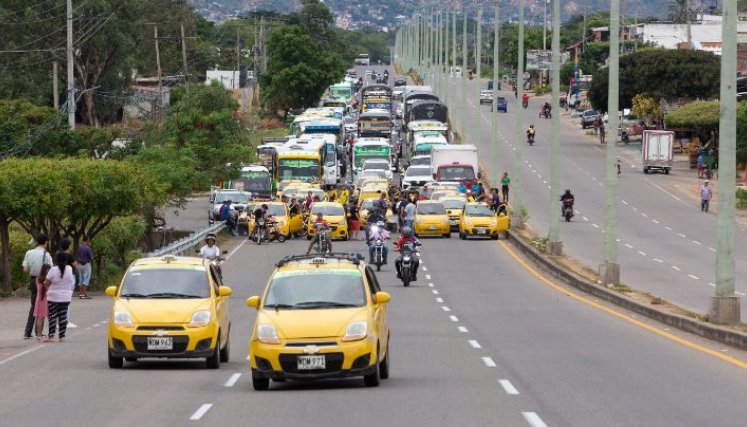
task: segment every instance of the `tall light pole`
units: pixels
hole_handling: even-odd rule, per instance
[[[518,7],[518,17],[519,21],[518,36],[517,72],[516,74],[517,98],[516,131],[514,149],[515,154],[514,159],[513,182],[511,194],[511,204],[513,207],[513,217],[511,220],[512,225],[519,227],[523,227],[523,215],[520,214],[522,209],[521,200],[523,161],[523,151],[525,142],[522,115],[519,105],[522,101],[524,90],[524,62],[525,58],[524,47],[524,23],[525,0],[519,0]]]
[[[466,129],[467,94],[467,81],[468,55],[467,32],[467,12],[465,7],[463,7],[463,39],[462,54],[463,58],[462,65],[463,63],[462,72],[462,93],[461,124],[461,132],[462,142],[465,143]]]
[[[482,5],[479,5],[478,8],[476,26],[476,50],[475,54],[476,74],[477,81],[479,82],[481,78],[482,48],[482,24],[483,10]]]
[[[494,38],[493,61],[493,91],[491,123],[492,166],[491,170],[492,174],[490,181],[494,188],[500,188],[499,183],[498,160],[498,145],[499,141],[498,136],[497,125],[499,77],[500,72],[499,67],[499,52],[500,4],[499,0],[494,0]]]
[[[75,130],[75,114],[76,106],[75,99],[74,76],[74,62],[73,39],[73,13],[72,0],[67,0],[66,5],[66,44],[67,66],[67,82],[66,82],[68,125],[70,130]]]
[[[558,183],[559,161],[560,138],[559,134],[560,126],[560,104],[559,100],[560,86],[560,0],[553,0],[553,12],[552,39],[551,43],[552,47],[552,63],[551,78],[552,100],[552,110],[556,113],[552,115],[551,134],[550,199],[550,221],[547,247],[546,252],[553,255],[558,255],[562,254],[562,242],[560,239],[560,217],[556,214],[558,205],[559,188]]]
[[[604,242],[605,261],[600,267],[599,277],[603,284],[616,284],[620,282],[620,266],[617,259],[617,214],[618,180],[616,167],[618,155],[617,142],[617,136],[619,120],[619,56],[620,48],[619,44],[620,24],[620,0],[611,0],[610,22],[609,57],[608,109],[608,127],[606,149],[606,197],[605,204],[606,212]]]
[[[719,193],[717,219],[717,248],[716,291],[710,302],[709,321],[719,324],[737,324],[740,320],[740,299],[735,294],[735,260],[734,255],[735,243],[734,239],[735,229],[736,202],[735,198],[736,188],[736,82],[737,70],[736,66],[737,50],[737,0],[724,0],[723,5],[721,59],[719,147],[719,166],[718,187]]]
[[[457,20],[457,12],[455,8],[452,17],[452,63],[455,71],[457,64],[457,28],[456,24]],[[450,78],[450,86],[452,86],[452,106],[456,107],[457,100],[456,87],[456,80]],[[453,115],[456,121],[456,114]],[[451,72],[450,75],[451,78]]]

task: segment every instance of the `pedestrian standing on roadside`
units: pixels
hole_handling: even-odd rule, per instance
[[[697,160],[697,164],[698,178],[701,179],[704,177],[704,171],[705,167],[704,166],[704,161],[703,154],[702,152],[698,155]]]
[[[509,191],[510,179],[507,172],[504,172],[504,173],[501,180],[501,186],[503,201],[504,204],[508,204],[509,200]]]
[[[604,121],[603,121],[600,116],[599,121],[599,133],[600,143],[603,144],[605,143],[605,133],[606,131]]]
[[[37,296],[36,303],[34,308],[35,324],[35,334],[38,341],[40,341],[44,336],[43,331],[45,320],[48,315],[48,304],[44,287],[45,278],[52,266],[51,264],[44,264],[41,269],[40,272],[35,281],[36,282]]]
[[[64,256],[65,264],[71,267],[74,276],[77,273],[79,265],[75,258],[72,254],[70,249],[71,241],[66,238],[60,241],[58,252],[55,255],[55,260],[62,259]],[[66,316],[66,323],[68,328],[75,328],[78,326],[71,321],[70,310],[70,305],[68,304],[67,308],[68,312]],[[70,288],[71,296],[74,291],[75,285],[75,280],[73,280]]]
[[[357,203],[351,201],[349,208],[349,220],[351,231],[351,236],[350,236],[352,240],[360,240],[360,215]]]
[[[65,341],[66,330],[68,326],[68,310],[72,297],[75,280],[73,269],[68,263],[68,259],[67,254],[63,251],[58,251],[55,260],[57,265],[50,270],[46,277],[44,290],[48,302],[49,318],[48,338],[44,342],[52,342],[57,333],[60,343]]]
[[[708,213],[710,200],[712,199],[712,190],[709,185],[709,181],[706,180],[700,190],[701,206],[701,211],[707,213]]]
[[[84,235],[81,240],[80,245],[76,254],[76,259],[79,266],[78,273],[79,277],[78,281],[79,289],[79,299],[93,299],[88,294],[88,288],[90,283],[91,269],[91,265],[93,257],[88,236]]]
[[[47,236],[43,234],[38,234],[35,239],[37,246],[33,249],[27,251],[22,262],[23,271],[30,274],[29,288],[30,294],[30,302],[31,304],[24,333],[24,339],[31,339],[33,329],[34,331],[35,317],[34,311],[38,293],[37,294],[36,280],[39,275],[44,264],[52,265],[52,258],[48,251],[48,240]]]

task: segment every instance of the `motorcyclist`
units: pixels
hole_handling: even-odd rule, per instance
[[[545,116],[546,117],[550,117],[551,112],[552,108],[549,102],[545,102],[544,106],[543,107],[543,112]]]
[[[313,227],[315,231],[314,236],[311,240],[308,248],[306,254],[308,255],[311,251],[315,244],[319,241],[320,237],[320,231],[324,229],[330,230],[330,228],[322,213],[318,213],[316,218],[313,223]],[[328,238],[327,243],[327,248],[329,252],[332,252],[332,243]]]
[[[376,224],[385,220],[384,216],[378,207],[375,204],[369,211],[368,215],[366,219],[368,226],[365,231],[366,243],[369,244],[370,236],[372,225]]]
[[[566,189],[564,194],[560,196],[561,206],[561,215],[564,215],[565,208],[566,206],[570,206],[572,210],[574,204],[575,198],[572,193],[570,189]]]
[[[419,258],[417,254],[416,249],[422,245],[420,241],[414,236],[410,227],[403,227],[401,236],[398,241],[394,244],[395,250],[401,253],[404,248],[409,248],[414,256],[412,257],[413,263],[413,277],[412,281],[417,281],[417,273],[419,265]],[[401,272],[402,256],[399,256],[395,262],[395,266],[397,271],[397,278],[401,279]]]
[[[259,222],[260,220],[264,219],[266,222],[264,229],[264,234],[265,234],[264,238],[269,242],[270,241],[269,228],[269,224],[267,224],[266,215],[268,208],[267,204],[262,204],[254,210],[253,215],[254,215],[255,225],[253,235],[257,233]]]
[[[199,251],[200,256],[204,259],[216,258],[220,256],[221,252],[219,248],[216,244],[216,234],[211,233],[206,236],[205,241],[205,245],[202,246]]]
[[[527,93],[524,93],[522,97],[522,104],[523,108],[527,108],[528,107],[529,97]]]
[[[386,225],[383,221],[379,221],[371,227],[369,238],[369,260],[372,265],[374,261],[375,244],[378,239],[380,239],[384,242],[383,251],[383,264],[387,264],[388,251],[388,247],[385,242],[390,238],[390,234],[386,229]]]
[[[531,123],[529,127],[526,131],[527,139],[529,142],[530,140],[533,142],[535,135],[535,131],[533,123],[532,125]]]

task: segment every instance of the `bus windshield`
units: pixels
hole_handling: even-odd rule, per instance
[[[319,161],[316,159],[282,159],[278,161],[278,179],[282,181],[285,180],[296,180],[304,182],[312,182],[319,179]]]
[[[356,168],[361,168],[365,161],[371,159],[382,159],[389,160],[390,148],[388,145],[374,145],[372,146],[355,146],[354,151],[354,163]]]
[[[265,171],[245,171],[241,173],[240,180],[244,185],[244,191],[254,191],[271,190],[271,181],[270,174]]]

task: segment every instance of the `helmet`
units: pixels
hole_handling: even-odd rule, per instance
[[[530,124],[530,128],[533,129],[534,127],[534,125],[532,124]]]
[[[378,221],[376,224],[378,227],[383,228],[387,225],[382,221]]]
[[[405,237],[411,237],[412,235],[412,229],[409,227],[403,227],[402,231],[402,235]]]
[[[212,240],[215,244],[216,240],[216,235],[212,233],[208,233],[205,239],[206,243],[207,242]]]

